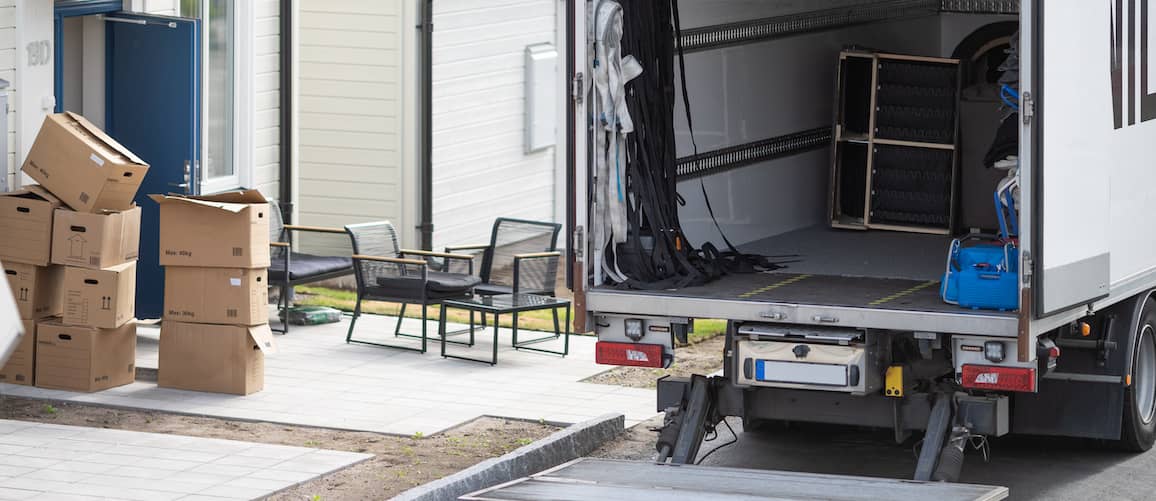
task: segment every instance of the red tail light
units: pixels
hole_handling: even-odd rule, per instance
[[[638,344],[598,341],[596,345],[596,363],[606,365],[649,367],[659,368],[663,367],[663,346],[655,344]]]
[[[967,388],[1027,392],[1036,392],[1036,370],[1032,368],[1022,368],[976,365],[963,365],[961,384]]]

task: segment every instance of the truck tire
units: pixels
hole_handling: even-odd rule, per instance
[[[1149,450],[1156,441],[1156,303],[1149,299],[1142,309],[1137,322],[1131,369],[1132,380],[1125,392],[1121,438],[1118,444],[1122,449],[1135,452],[1143,452]]]

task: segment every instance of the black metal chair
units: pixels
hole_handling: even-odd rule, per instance
[[[464,251],[480,252],[482,259],[479,276],[482,283],[473,289],[475,294],[485,296],[508,294],[532,294],[554,297],[561,254],[557,249],[557,242],[562,224],[507,218],[497,218],[493,224],[490,244],[446,246],[446,253],[460,253]],[[513,343],[518,345],[517,336],[518,315],[513,313]],[[555,332],[560,331],[557,310],[553,310]],[[482,325],[486,326],[486,315],[482,314]],[[553,336],[542,340],[557,338]]]
[[[289,330],[289,312],[291,291],[294,286],[327,280],[353,274],[352,258],[343,256],[321,256],[295,252],[292,245],[292,232],[306,232],[322,234],[346,234],[345,230],[341,229],[283,224],[282,212],[276,202],[270,200],[270,267],[268,271],[268,285],[280,287],[280,296],[278,300],[278,309],[282,324],[282,329],[271,328],[272,331],[287,334]]]
[[[353,245],[353,265],[357,282],[357,302],[347,336],[347,342],[411,350],[423,353],[427,350],[428,306],[441,304],[448,299],[469,297],[481,279],[473,275],[473,256],[403,249],[399,248],[396,230],[388,221],[345,226]],[[420,348],[358,340],[353,339],[355,324],[360,315],[363,300],[378,300],[403,304],[395,329],[394,336],[421,338]],[[420,336],[400,332],[406,304],[420,304],[422,308],[422,326]],[[435,264],[440,271],[430,270]]]

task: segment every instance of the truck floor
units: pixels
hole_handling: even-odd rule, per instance
[[[605,287],[595,288],[598,293],[619,293],[637,296],[680,297],[773,303],[801,304],[943,313],[1015,317],[1014,312],[975,311],[944,303],[939,296],[940,283],[951,238],[946,236],[875,231],[836,230],[825,228],[807,228],[741,246],[743,251],[769,256],[778,261],[797,260],[781,270],[761,273],[731,274],[702,286],[663,290],[628,291]]]

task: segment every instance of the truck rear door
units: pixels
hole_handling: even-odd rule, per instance
[[[1024,82],[1025,97],[1020,114],[1027,124],[1024,144],[1035,149],[1023,155],[1030,158],[1031,195],[1023,200],[1031,214],[1031,251],[1036,273],[1034,311],[1036,318],[1085,305],[1106,296],[1109,292],[1112,232],[1110,199],[1114,172],[1125,167],[1124,162],[1138,161],[1117,148],[1120,127],[1136,121],[1137,105],[1125,99],[1122,107],[1120,78],[1134,78],[1138,56],[1125,46],[1135,47],[1135,33],[1125,27],[1124,18],[1135,27],[1136,3],[1131,0],[1090,2],[1078,0],[1031,1],[1032,15],[1025,20],[1025,30],[1030,29],[1034,50],[1025,47],[1024,72],[1035,77],[1035,82]]]

